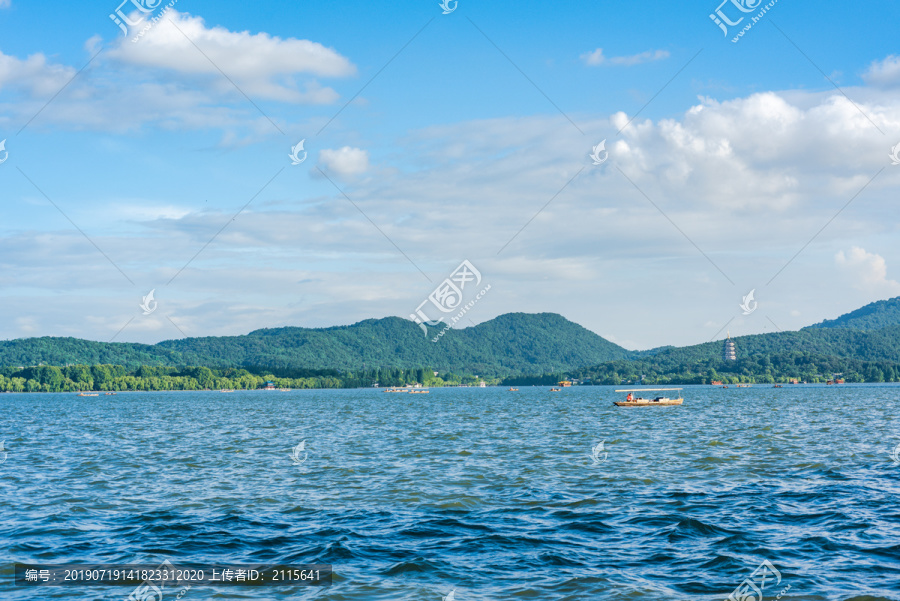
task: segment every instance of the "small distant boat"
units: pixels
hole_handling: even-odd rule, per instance
[[[711,385],[717,386],[721,386],[723,385],[723,381],[713,381],[712,380]]]
[[[408,393],[411,394],[426,394],[430,392],[429,390],[409,390]]]
[[[229,393],[234,392],[234,389],[220,389],[219,392],[224,393]]]
[[[96,397],[100,395],[97,393],[87,393],[81,392],[83,393],[80,393],[76,396],[85,397]]]
[[[280,388],[279,390],[284,392],[293,390],[289,388]]]
[[[512,387],[507,390],[509,391],[517,391],[520,389],[516,388],[512,388]]]
[[[112,395],[116,395],[118,393],[112,392],[107,392],[104,394],[108,396]]]
[[[394,388],[390,388],[388,389],[384,389],[383,392],[388,393],[399,393],[406,392],[408,391],[404,389]]]
[[[749,384],[737,384],[736,386],[739,388],[749,388],[752,386]]]
[[[559,388],[551,388],[550,391],[553,392],[558,392],[562,390]]]
[[[779,384],[776,384],[772,387],[775,388],[782,388],[783,386]]]
[[[573,383],[570,381],[565,380],[563,381],[558,382],[558,385],[561,387],[568,387],[572,386]]]
[[[633,393],[642,392],[671,391],[681,391],[682,388],[644,388],[640,389],[628,389],[616,390],[615,392],[619,393],[624,392],[629,393],[625,401],[614,402],[615,406],[624,407],[653,406],[665,406],[682,405],[683,401],[681,397],[673,399],[663,396],[659,396],[652,399],[645,399],[641,397],[635,397]]]

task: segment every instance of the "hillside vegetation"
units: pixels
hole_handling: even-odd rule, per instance
[[[734,382],[824,381],[840,373],[847,382],[900,382],[900,302],[899,298],[873,303],[843,316],[801,330],[735,337],[738,361],[722,360],[722,340],[684,347],[663,347],[646,351],[629,351],[556,314],[506,314],[473,327],[449,331],[436,342],[431,341],[442,328],[430,328],[427,335],[413,322],[395,317],[366,320],[353,325],[324,328],[290,327],[258,330],[242,336],[191,338],[165,341],[155,345],[95,342],[69,338],[36,338],[0,342],[0,390],[169,390],[215,388],[258,388],[271,379],[280,387],[307,388],[369,386],[376,381],[387,386],[418,382],[424,385],[471,384],[485,378],[490,382],[549,384],[574,377],[586,383],[617,384],[628,382],[648,384]]]
[[[11,366],[86,364],[113,364],[127,367],[200,365],[217,368],[239,367],[256,369],[367,370],[383,367],[414,369],[427,365],[437,370],[496,376],[524,373],[566,370],[628,357],[629,351],[556,314],[530,314],[516,313],[503,315],[474,327],[449,331],[436,343],[430,340],[441,329],[429,327],[429,338],[411,321],[395,317],[366,320],[353,325],[316,329],[293,327],[259,330],[240,336],[190,338],[166,341],[153,345],[93,342],[69,338],[41,338],[0,342],[0,365]]]

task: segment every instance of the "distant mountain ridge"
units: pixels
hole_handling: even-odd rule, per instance
[[[876,301],[856,310],[850,312],[832,320],[826,320],[803,329],[828,328],[846,328],[867,331],[873,331],[888,327],[900,326],[900,296],[886,300]]]
[[[437,343],[431,341],[443,328],[429,328],[427,337],[416,323],[397,317],[365,320],[352,325],[321,328],[286,327],[255,330],[246,335],[190,338],[164,341],[154,345],[130,343],[106,343],[69,338],[43,337],[0,342],[0,366],[17,366],[83,364],[110,364],[127,366],[205,366],[213,368],[241,367],[287,370],[370,370],[386,367],[409,369],[428,367],[438,371],[496,376],[560,373],[617,361],[650,361],[666,369],[721,360],[721,341],[681,347],[662,347],[645,351],[629,351],[555,313],[508,313],[469,328],[448,331]],[[795,331],[735,337],[739,358],[785,357],[798,352],[825,358],[836,357],[862,361],[897,361],[900,356],[900,297],[870,304],[839,317]]]
[[[370,369],[386,366],[405,368],[428,366],[436,370],[501,376],[515,373],[560,371],[629,357],[629,351],[556,314],[548,313],[532,314],[510,313],[466,329],[448,331],[436,344],[430,340],[443,328],[429,328],[428,336],[412,321],[395,317],[365,320],[352,325],[323,328],[288,327],[256,330],[246,335],[169,340],[153,345],[93,342],[71,338],[35,338],[0,342],[0,365],[9,366],[84,364],[108,363],[128,366],[149,365],[202,365],[210,367],[261,367],[283,369]]]

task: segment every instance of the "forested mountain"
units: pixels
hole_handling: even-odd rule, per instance
[[[663,350],[657,353],[635,355],[630,360],[606,362],[589,368],[571,371],[568,375],[601,384],[618,384],[628,381],[649,384],[701,384],[719,380],[729,383],[749,382],[766,383],[784,382],[794,379],[809,382],[825,382],[838,374],[848,382],[900,382],[900,326],[871,332],[843,329],[817,329],[733,338],[737,351],[737,361],[727,361],[722,359],[722,341],[688,347]],[[521,378],[506,380],[510,383],[535,383]],[[546,382],[553,382],[558,374],[546,378]]]
[[[501,316],[473,327],[449,331],[437,342],[431,342],[442,328],[429,328],[428,338],[414,322],[396,317],[366,320],[353,325],[316,329],[293,327],[258,330],[242,336],[191,338],[165,341],[155,345],[92,342],[68,338],[40,338],[0,342],[0,366],[88,364],[115,364],[127,367],[197,365],[220,368],[241,367],[276,369],[326,369],[363,370],[389,366],[408,370],[428,365],[434,369],[492,376],[516,373],[548,372],[570,369],[628,357],[629,352],[557,314],[532,314],[516,313]]]
[[[121,365],[117,378],[142,377],[141,366],[172,368],[146,377],[190,377],[198,382],[230,377],[225,370],[241,367],[253,374],[312,379],[302,385],[353,385],[373,379],[401,382],[413,373],[437,371],[455,381],[464,376],[542,378],[548,381],[566,375],[612,384],[645,376],[655,382],[697,382],[732,378],[759,381],[798,377],[812,381],[843,371],[853,381],[900,380],[900,298],[874,303],[833,320],[795,331],[736,337],[738,362],[722,361],[722,341],[683,347],[665,347],[633,353],[556,314],[507,314],[469,328],[449,330],[434,343],[442,328],[429,328],[427,337],[414,322],[396,317],[366,320],[353,325],[324,328],[291,327],[256,330],[246,335],[168,340],[155,345],[95,342],[68,338],[36,338],[0,342],[0,367],[48,365]],[[184,369],[188,365],[218,370],[199,379]],[[94,383],[105,379],[100,372],[90,375]],[[230,383],[220,382],[224,387],[246,385]]]
[[[793,379],[810,382],[824,382],[839,374],[848,382],[900,382],[900,297],[870,304],[858,310],[801,330],[738,337],[734,338],[738,361],[727,361],[722,358],[723,342],[719,341],[685,347],[666,347],[633,353],[629,360],[607,362],[585,369],[572,371],[572,375],[595,383],[616,384],[626,381],[660,384],[673,383],[709,383],[715,380],[730,382],[784,382]],[[531,380],[519,378],[508,381],[524,383]],[[545,377],[549,383],[559,374]]]
[[[826,320],[805,329],[830,328],[844,328],[871,331],[889,327],[900,326],[900,296],[891,299],[874,302],[863,307],[832,320]]]
[[[734,337],[738,358],[751,358],[799,352],[826,357],[840,357],[868,361],[900,361],[900,325],[869,332],[844,328],[806,328],[802,330]],[[685,347],[670,347],[653,352],[635,354],[634,358],[669,366],[716,360],[722,357],[723,344],[722,340]]]
[[[157,345],[148,345],[132,343],[106,343],[67,337],[43,337],[0,341],[0,367],[9,366],[23,366],[81,364],[89,365],[102,364],[116,364],[129,366],[152,365],[177,365],[181,359],[178,354]]]

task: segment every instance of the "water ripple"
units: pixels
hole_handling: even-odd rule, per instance
[[[0,465],[0,538],[7,542],[0,583],[2,599],[124,599],[131,591],[122,587],[27,589],[10,585],[12,562],[225,563],[333,563],[335,583],[329,589],[193,587],[183,599],[439,600],[453,590],[458,601],[517,598],[721,601],[767,559],[781,572],[781,584],[764,592],[772,598],[790,584],[786,598],[849,601],[900,599],[900,469],[887,454],[900,440],[897,386],[738,388],[687,387],[684,406],[630,410],[613,407],[610,387],[582,387],[551,394],[546,388],[524,388],[515,394],[499,389],[447,389],[407,398],[374,390],[219,393],[121,393],[115,397],[83,398],[61,394],[0,395],[7,461]],[[299,466],[292,461],[291,449],[305,439],[308,459]],[[603,440],[604,452],[595,463],[590,450]]]

